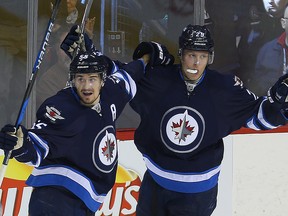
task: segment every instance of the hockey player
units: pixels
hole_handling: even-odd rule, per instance
[[[167,54],[167,50],[159,51],[163,46],[153,42],[142,42],[135,50],[132,58],[137,59],[150,54],[150,63],[158,56],[157,60],[161,59],[166,63],[159,66],[146,67],[145,75],[137,82],[137,93],[130,103],[132,107],[141,117],[141,122],[135,133],[134,141],[138,149],[142,154],[147,167],[141,186],[137,208],[137,216],[178,216],[182,215],[205,216],[210,216],[216,207],[218,186],[218,179],[220,172],[224,149],[223,138],[243,126],[257,130],[269,130],[285,124],[288,116],[288,75],[281,77],[270,89],[267,96],[258,97],[246,88],[238,77],[231,75],[224,75],[208,68],[213,63],[214,55],[214,42],[206,26],[188,25],[184,29],[179,38],[179,52],[180,64],[171,65],[171,57]],[[126,72],[132,71],[126,66]]]
[[[120,114],[127,102],[133,98],[136,92],[135,83],[129,74],[123,70],[118,69],[109,58],[96,52],[90,51],[78,54],[70,64],[70,80],[71,86],[59,91],[56,95],[49,98],[40,106],[37,112],[37,120],[31,129],[27,130],[24,126],[20,126],[16,134],[13,125],[5,125],[0,132],[0,148],[6,151],[12,150],[12,157],[21,162],[36,167],[25,183],[33,188],[29,205],[29,216],[44,215],[50,216],[68,215],[83,216],[94,215],[108,192],[114,184],[118,157],[116,137],[115,121]],[[132,66],[144,73],[144,65],[142,61],[133,61]]]
[[[283,76],[268,92],[268,96],[258,97],[243,86],[242,80],[233,75],[224,75],[209,69],[209,65],[213,63],[214,53],[214,43],[209,31],[205,26],[189,25],[184,29],[179,38],[179,51],[180,65],[175,65],[164,67],[155,67],[146,72],[144,78],[137,83],[137,94],[131,102],[132,108],[141,115],[141,124],[136,130],[134,140],[137,147],[142,154],[147,167],[140,190],[137,209],[137,216],[177,216],[183,215],[204,216],[210,216],[216,207],[218,184],[218,179],[220,172],[224,149],[223,138],[243,126],[257,130],[269,130],[286,124],[288,102],[288,75]],[[144,42],[137,47],[134,54],[134,58],[138,58],[147,52],[143,48],[146,43],[147,47],[150,43]]]

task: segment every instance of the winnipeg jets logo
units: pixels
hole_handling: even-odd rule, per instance
[[[106,130],[106,134],[107,140],[105,141],[105,145],[106,146],[102,147],[102,153],[105,158],[106,156],[107,161],[111,162],[113,160],[114,156],[113,154],[116,146],[116,144],[114,140],[111,140],[111,138],[109,138],[108,133]]]
[[[117,141],[115,135],[115,130],[113,126],[107,126],[101,131],[99,133],[96,137],[94,141],[92,154],[93,162],[96,168],[101,171],[105,173],[108,173],[112,171],[114,167],[117,163],[118,158]]]
[[[50,107],[46,106],[46,111],[45,116],[49,118],[52,122],[54,122],[58,119],[61,120],[66,119],[61,116],[61,112],[55,108],[54,107]]]
[[[199,146],[203,138],[205,130],[205,124],[204,119],[200,113],[196,110],[189,107],[175,107],[167,111],[163,116],[161,123],[161,138],[163,142],[169,150],[179,153],[187,153],[196,150]]]
[[[187,115],[187,111],[185,111],[183,119],[181,119],[180,118],[179,123],[176,123],[172,122],[173,125],[170,127],[172,127],[172,131],[175,132],[175,139],[180,141],[179,142],[180,144],[181,140],[186,141],[186,137],[192,134],[194,127],[192,127],[189,125],[189,121],[186,121]]]

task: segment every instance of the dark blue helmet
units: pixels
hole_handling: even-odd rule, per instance
[[[189,25],[184,28],[181,35],[179,37],[179,54],[181,57],[183,50],[188,49],[186,50],[204,51],[208,51],[210,55],[209,64],[212,64],[214,56],[214,42],[212,38],[209,30],[206,26],[194,25],[189,24]]]
[[[213,52],[214,50],[214,42],[207,27],[206,26],[194,25],[189,24],[189,25],[184,28],[179,38],[179,48],[182,49],[187,49],[199,51],[206,51]]]
[[[91,52],[87,51],[89,52],[80,52],[72,61],[70,65],[70,80],[72,80],[75,76],[75,74],[95,73],[99,73],[103,81],[104,80],[105,81],[107,74],[111,70],[111,66],[112,62],[107,56],[101,55],[100,56],[98,52]]]

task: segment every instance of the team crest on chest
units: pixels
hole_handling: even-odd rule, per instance
[[[93,162],[96,167],[96,168],[105,173],[108,173],[112,171],[118,159],[117,142],[115,135],[115,131],[113,127],[111,126],[107,126],[98,134],[94,141],[93,146],[93,152],[92,154]]]
[[[196,150],[199,146],[203,138],[205,130],[205,124],[204,119],[200,113],[196,110],[189,107],[174,107],[166,112],[163,116],[161,123],[161,129],[160,131],[161,135],[161,139],[168,149],[174,152],[181,153],[188,153]]]

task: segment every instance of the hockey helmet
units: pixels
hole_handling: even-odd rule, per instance
[[[72,61],[70,65],[70,81],[73,80],[76,74],[97,73],[99,73],[102,80],[105,81],[107,76],[107,72],[108,74],[111,69],[111,66],[112,62],[108,57],[103,55],[99,55],[99,53],[95,52],[91,52],[87,51],[89,52],[80,52]]]
[[[206,26],[194,25],[189,24],[189,25],[184,28],[181,35],[179,37],[179,56],[181,56],[184,49],[199,51],[208,51],[209,53],[209,57],[208,64],[212,64],[213,63],[214,55],[214,42],[212,38],[209,30]]]

